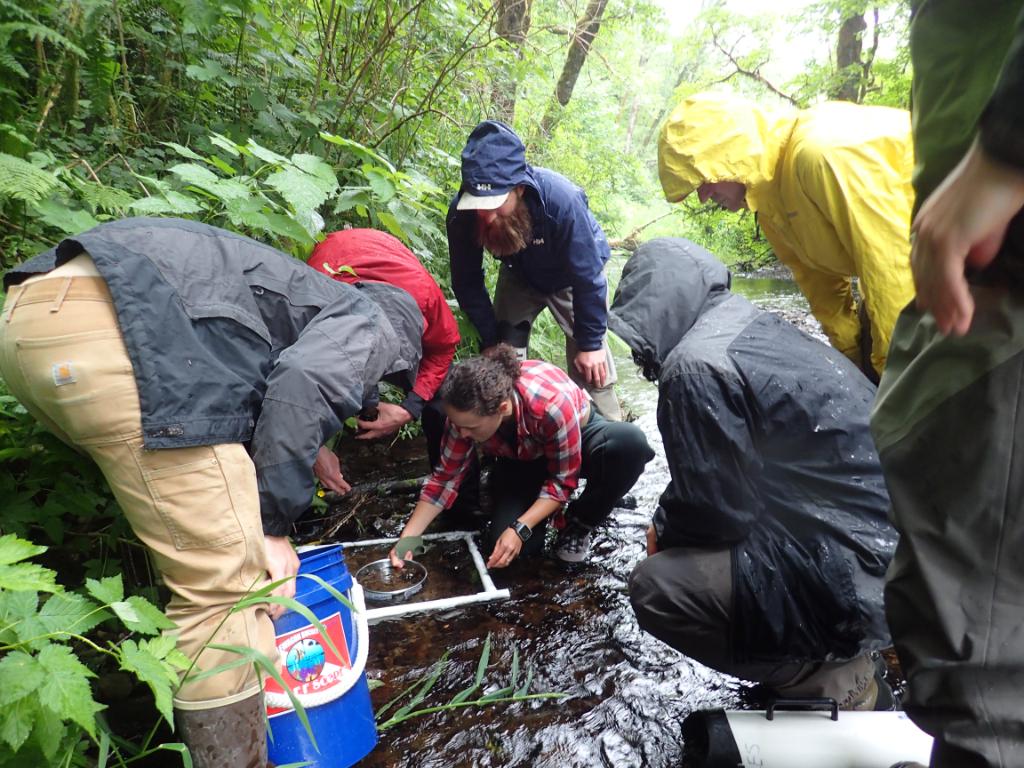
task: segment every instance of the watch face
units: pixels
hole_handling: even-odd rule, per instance
[[[517,521],[510,526],[524,542],[530,538],[532,531],[527,525],[519,521]]]

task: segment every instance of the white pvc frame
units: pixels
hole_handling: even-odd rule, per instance
[[[453,531],[440,533],[424,534],[423,539],[429,541],[465,541],[485,590],[474,594],[409,603],[404,603],[367,609],[365,615],[368,622],[373,623],[386,619],[409,614],[460,607],[466,605],[510,598],[509,589],[497,589],[488,572],[481,554],[473,538],[473,533],[466,531]],[[340,543],[343,549],[385,544],[393,544],[400,540],[396,537],[347,542]]]

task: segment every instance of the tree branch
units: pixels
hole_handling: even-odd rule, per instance
[[[766,64],[767,60],[757,64],[752,70],[742,66],[731,50],[727,50],[720,40],[715,29],[711,28],[712,41],[714,45],[729,61],[736,71],[716,82],[725,82],[736,74],[745,76],[758,82],[784,100],[795,106],[800,107],[799,102],[793,97],[783,92],[771,82],[760,72],[760,68]]]

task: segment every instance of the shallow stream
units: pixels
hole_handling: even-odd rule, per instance
[[[508,570],[491,572],[498,587],[509,587],[512,599],[438,614],[417,615],[372,626],[368,676],[381,683],[372,693],[377,708],[426,675],[446,650],[450,663],[422,705],[441,705],[472,683],[486,636],[491,635],[492,649],[483,692],[509,685],[514,648],[518,650],[522,679],[528,667],[533,669],[532,692],[564,692],[563,699],[456,709],[414,718],[381,733],[379,746],[359,766],[371,767],[528,766],[535,768],[678,766],[684,756],[680,725],[687,714],[698,708],[751,708],[748,685],[709,670],[640,631],[629,604],[626,585],[631,570],[644,555],[645,529],[669,475],[655,421],[656,389],[640,377],[630,359],[620,359],[620,397],[627,401],[657,454],[633,490],[637,508],[615,510],[608,525],[598,533],[588,563],[569,568],[546,556],[514,563]],[[396,535],[405,521],[414,496],[360,500],[358,513],[333,538],[338,541]],[[732,289],[821,337],[802,297],[791,281],[736,278]],[[426,460],[396,445],[397,454],[377,445],[380,478],[426,472]]]

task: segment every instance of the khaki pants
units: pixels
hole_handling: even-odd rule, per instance
[[[596,408],[604,418],[610,421],[622,421],[621,408],[614,391],[617,376],[613,357],[606,338],[603,340],[608,376],[606,385],[599,388],[590,387],[572,363],[578,350],[574,337],[574,327],[571,289],[567,288],[552,294],[543,294],[535,290],[515,274],[509,267],[502,265],[499,272],[494,299],[494,310],[501,340],[521,350],[521,357],[525,357],[531,328],[536,318],[545,307],[549,309],[565,336],[566,364],[568,374],[575,383],[589,392]]]
[[[143,448],[139,399],[132,366],[124,346],[111,297],[103,279],[90,277],[54,278],[11,288],[0,323],[0,371],[11,392],[42,423],[64,441],[89,455],[99,466],[137,536],[145,543],[172,596],[165,613],[177,626],[178,647],[196,662],[195,672],[239,659],[236,653],[203,648],[209,642],[256,649],[275,659],[274,629],[264,606],[231,613],[232,605],[265,580],[266,558],[254,465],[241,444],[231,444],[151,451]],[[260,684],[252,665],[243,665],[194,683],[186,679],[175,695],[175,708],[208,710],[259,694]]]

